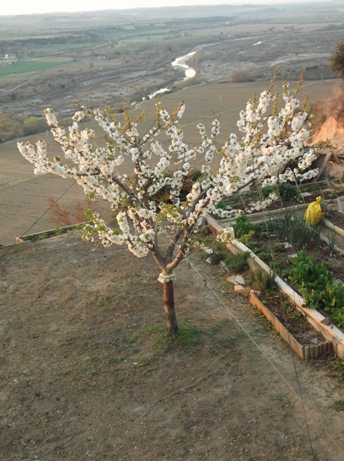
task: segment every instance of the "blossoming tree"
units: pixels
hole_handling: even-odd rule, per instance
[[[215,119],[209,134],[201,122],[197,125],[200,135],[200,146],[190,146],[184,141],[182,129],[179,122],[184,110],[183,102],[170,115],[159,101],[156,105],[156,118],[150,129],[143,134],[139,133],[140,118],[134,121],[128,111],[122,123],[111,113],[97,109],[93,110],[81,109],[75,113],[72,124],[68,130],[60,126],[52,109],[46,109],[46,118],[56,142],[60,145],[67,162],[63,163],[59,156],[49,160],[46,142],[40,139],[34,146],[29,143],[18,143],[19,152],[34,165],[36,174],[53,173],[66,178],[74,178],[90,198],[108,201],[117,218],[118,225],[113,229],[96,213],[91,213],[89,222],[84,229],[84,237],[92,241],[98,238],[104,246],[126,244],[129,250],[139,258],[151,253],[161,272],[158,280],[163,284],[164,306],[168,331],[173,335],[178,332],[174,303],[173,285],[175,277],[174,270],[189,250],[193,235],[199,231],[204,217],[208,212],[225,218],[237,214],[235,209],[221,210],[215,206],[225,196],[230,196],[253,183],[265,185],[297,179],[301,181],[314,176],[315,172],[311,170],[305,173],[315,158],[314,154],[304,148],[304,142],[309,135],[307,111],[302,108],[295,94],[291,94],[285,84],[283,108],[279,110],[277,98],[268,90],[263,92],[257,100],[250,100],[240,115],[238,126],[242,134],[241,140],[232,133],[222,147],[215,142],[220,129],[220,122]],[[180,199],[183,179],[187,177],[195,158],[204,158],[200,176],[194,182],[184,201]],[[92,129],[80,127],[80,122],[92,116],[106,133],[106,144],[100,148],[95,145],[95,134]],[[254,205],[251,209],[262,209],[278,197],[272,193],[267,199]],[[132,164],[132,176],[120,172],[124,162]],[[168,237],[168,245],[161,245],[160,236],[163,231]],[[219,159],[218,168],[212,168],[212,162],[216,155]],[[157,200],[163,190],[167,199]],[[296,167],[284,169],[292,161]],[[267,110],[272,104],[270,115]]]

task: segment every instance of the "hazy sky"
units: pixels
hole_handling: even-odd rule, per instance
[[[42,0],[0,0],[0,15],[31,14],[35,13],[56,12],[64,12],[89,11],[109,9],[120,9],[144,7],[176,6],[187,5],[207,5],[230,4],[234,5],[247,4],[269,4],[302,3],[315,0],[221,0],[95,0],[60,0],[56,1]],[[329,0],[321,0],[324,1],[331,1]]]

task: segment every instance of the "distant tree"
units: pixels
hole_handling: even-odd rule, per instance
[[[344,78],[344,36],[342,40],[343,41],[338,42],[336,46],[336,51],[332,54],[330,58],[331,68],[332,70],[340,75],[343,80]]]
[[[97,212],[89,212],[90,223],[84,226],[84,238],[94,241],[97,237],[105,247],[113,244],[126,245],[130,251],[138,257],[143,257],[150,253],[161,271],[158,279],[163,285],[164,305],[167,327],[170,334],[177,334],[178,328],[174,303],[174,271],[192,246],[192,238],[203,226],[203,217],[210,213],[224,217],[239,215],[240,211],[235,209],[223,210],[215,206],[225,196],[230,196],[253,183],[265,185],[310,178],[317,173],[313,170],[305,171],[313,162],[315,155],[303,147],[308,135],[308,113],[302,109],[295,95],[290,95],[286,84],[283,108],[278,112],[278,102],[269,90],[263,92],[258,100],[249,100],[245,110],[241,111],[238,126],[243,135],[239,140],[235,134],[231,134],[223,146],[217,146],[216,139],[221,125],[215,118],[209,134],[201,122],[197,126],[200,134],[201,144],[195,148],[186,144],[179,122],[185,107],[183,102],[170,115],[160,102],[156,105],[156,117],[149,130],[141,135],[138,128],[142,117],[133,120],[129,112],[125,112],[124,122],[108,111],[82,109],[76,112],[69,130],[60,126],[52,109],[46,109],[46,116],[56,142],[60,145],[68,163],[63,163],[59,156],[49,160],[46,143],[42,140],[37,141],[36,147],[27,142],[17,144],[21,154],[34,165],[36,174],[51,173],[67,178],[73,178],[82,186],[88,198],[108,201],[117,219],[117,226],[111,226],[104,221]],[[102,148],[93,142],[96,133],[90,128],[79,128],[79,124],[88,117],[94,118],[106,133],[106,144]],[[181,193],[186,176],[190,178],[191,164],[200,155],[204,159],[201,174],[193,176],[191,190],[183,199]],[[263,209],[278,197],[273,193],[265,199],[252,205],[251,211]],[[293,171],[287,169],[283,174],[271,175],[271,171],[279,171],[293,160],[297,162]],[[211,169],[214,156],[219,158],[217,169]],[[267,111],[271,101],[273,105],[272,113],[268,116]],[[162,243],[167,238],[167,245]]]
[[[23,128],[21,123],[13,117],[8,114],[0,114],[0,142],[5,142],[15,138],[23,136],[24,134]]]
[[[249,71],[246,69],[235,69],[231,74],[230,78],[232,83],[238,83],[249,82],[253,80],[251,75]]]
[[[8,141],[12,139],[41,132],[46,129],[46,124],[43,118],[37,118],[33,116],[24,117],[22,116],[13,116],[4,113],[0,115],[0,143]]]

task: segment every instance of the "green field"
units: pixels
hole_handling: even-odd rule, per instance
[[[6,66],[0,68],[0,77],[7,76],[11,74],[20,74],[32,72],[37,72],[51,68],[61,64],[61,62],[36,61],[35,61],[24,61],[26,62],[21,62]]]

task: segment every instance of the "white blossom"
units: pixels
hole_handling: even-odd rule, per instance
[[[238,127],[242,135],[229,134],[226,142],[221,147],[217,142],[217,137],[220,132],[220,122],[216,118],[207,129],[203,123],[198,123],[199,145],[189,145],[184,139],[184,133],[179,123],[186,106],[182,102],[173,113],[169,113],[160,102],[156,105],[156,121],[146,133],[140,134],[138,121],[123,122],[99,109],[88,111],[82,108],[76,112],[68,129],[61,127],[53,110],[46,109],[45,114],[55,140],[61,148],[62,154],[68,161],[64,164],[58,154],[50,161],[45,141],[38,140],[35,147],[29,143],[18,143],[19,152],[34,165],[35,174],[51,173],[64,177],[75,179],[87,195],[109,202],[111,209],[116,213],[117,225],[112,228],[105,223],[97,213],[93,213],[90,223],[85,226],[84,237],[94,242],[96,234],[103,245],[127,245],[128,249],[138,257],[146,256],[150,250],[153,255],[160,254],[161,258],[157,260],[165,282],[180,259],[174,259],[169,267],[160,262],[164,260],[157,242],[157,233],[164,230],[178,236],[175,249],[178,253],[178,244],[182,242],[184,255],[191,244],[187,236],[197,232],[202,224],[202,218],[208,213],[215,213],[223,217],[238,216],[242,211],[234,209],[220,210],[215,206],[223,197],[235,194],[251,183],[273,185],[280,182],[311,179],[318,171],[310,169],[316,155],[303,145],[310,133],[307,123],[308,114],[300,109],[300,104],[285,85],[283,99],[284,105],[278,113],[268,116],[268,108],[275,97],[268,91],[263,91],[257,101],[249,101],[239,115]],[[94,118],[106,134],[106,142],[101,148],[94,143],[95,132],[89,128],[79,129],[79,124],[88,114]],[[267,198],[254,204],[248,211],[261,210],[278,198],[274,193]],[[200,156],[204,158],[198,179],[192,180],[192,164]],[[185,181],[191,182],[189,192],[185,199],[181,193]],[[212,165],[217,157],[217,169]],[[293,169],[285,167],[293,163]]]

